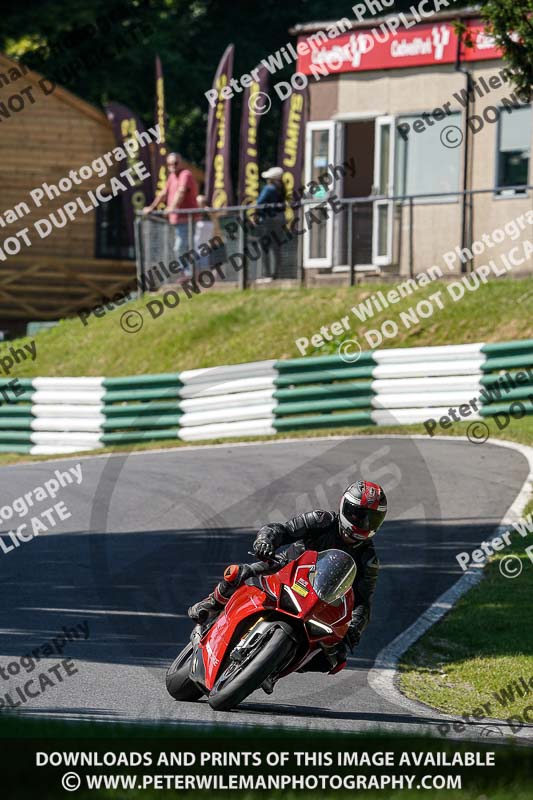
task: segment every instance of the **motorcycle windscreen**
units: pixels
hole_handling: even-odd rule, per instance
[[[340,599],[352,585],[356,575],[356,565],[351,556],[339,550],[331,549],[318,554],[315,571],[312,582],[313,588],[317,596],[326,603],[333,603]]]

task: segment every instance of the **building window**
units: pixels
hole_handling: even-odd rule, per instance
[[[413,128],[415,122],[421,119],[420,115],[407,115],[397,118],[396,157],[396,193],[403,195],[435,194],[441,191],[447,193],[459,191],[460,186],[462,142],[461,113],[455,112],[445,116],[443,120],[435,121],[417,133]],[[421,198],[419,202],[432,202],[450,200],[456,201],[457,197]],[[399,131],[409,131],[401,135]]]
[[[529,165],[532,133],[532,113],[530,104],[510,109],[501,109],[498,125],[497,180],[497,187],[528,186]],[[502,188],[497,194],[501,195],[526,192],[524,190],[515,190]]]
[[[134,247],[128,243],[128,235],[122,201],[122,197],[118,195],[105,203],[100,203],[96,209],[96,241],[95,254],[96,258],[111,259],[134,259]]]

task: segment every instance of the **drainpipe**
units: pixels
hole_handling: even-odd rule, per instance
[[[470,128],[469,123],[471,116],[471,106],[474,100],[473,83],[471,73],[461,64],[461,55],[462,35],[458,34],[455,67],[455,71],[462,73],[465,77],[465,85],[467,96],[465,123],[463,170],[461,224],[461,249],[465,248],[471,244],[468,226],[468,212],[467,214],[468,203],[472,204],[472,196],[465,193],[469,187],[469,172]],[[461,261],[461,272],[470,272],[472,269],[472,259],[467,262]]]

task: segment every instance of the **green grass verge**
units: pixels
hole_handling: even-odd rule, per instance
[[[34,362],[26,361],[12,371],[11,377],[60,376],[118,376],[166,372],[266,359],[301,356],[294,341],[302,337],[309,338],[322,327],[348,315],[351,326],[342,339],[359,338],[364,349],[370,349],[362,337],[366,330],[378,327],[386,319],[399,320],[399,313],[440,289],[446,301],[444,309],[408,329],[402,325],[394,340],[384,340],[382,347],[392,347],[510,340],[530,337],[533,308],[533,278],[517,280],[494,280],[474,292],[467,292],[463,300],[455,304],[446,293],[446,283],[432,283],[379,313],[367,323],[361,323],[350,309],[378,290],[388,292],[394,284],[363,284],[356,287],[299,289],[290,290],[272,289],[253,291],[206,291],[187,300],[183,294],[179,306],[152,320],[145,306],[153,297],[123,305],[99,318],[91,316],[86,327],[77,317],[62,321],[59,326],[36,335],[37,357]],[[120,319],[126,310],[142,312],[145,324],[138,333],[125,333],[120,326]],[[331,342],[321,349],[310,348],[306,355],[334,353],[339,342]],[[7,342],[0,347],[0,357],[12,343]]]
[[[523,539],[516,530],[511,537],[512,545],[494,556],[485,569],[482,582],[462,598],[449,614],[407,651],[400,664],[400,687],[404,693],[448,713],[468,715],[488,704],[478,716],[497,719],[507,719],[516,715],[522,718],[525,708],[533,705],[533,639],[530,634],[531,624],[531,598],[533,594],[533,564],[524,549],[533,544],[533,533]],[[501,562],[511,555],[518,556],[523,571],[517,578],[505,578],[500,571]],[[523,516],[533,513],[533,500],[525,510]],[[529,685],[527,691],[520,683],[520,677]],[[512,692],[513,682],[517,682],[520,690]]]
[[[418,800],[422,797],[441,800],[487,800],[487,795],[480,795],[480,787],[471,787],[466,789],[450,790],[443,789],[423,792],[412,790],[371,791],[363,790],[365,799],[372,800],[396,800],[400,797],[404,800]],[[268,791],[268,800],[308,800],[312,797],[319,797],[323,800],[353,800],[354,792],[338,791],[320,791],[294,792]],[[531,786],[530,781],[513,781],[490,792],[490,800],[531,800]],[[177,792],[171,791],[121,791],[120,800],[175,800]],[[200,800],[208,800],[213,797],[227,797],[228,792],[213,793],[197,792],[180,792]],[[240,800],[259,800],[265,796],[264,792],[253,792],[247,791],[239,794]],[[99,797],[117,799],[116,791],[110,790],[100,790]],[[77,794],[78,800],[89,800],[94,796],[94,792]]]

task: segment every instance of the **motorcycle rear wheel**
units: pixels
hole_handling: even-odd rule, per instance
[[[189,643],[180,653],[169,668],[166,675],[166,688],[170,695],[177,701],[194,701],[199,699],[203,693],[189,677],[189,669],[190,663],[193,653],[193,646]]]
[[[253,692],[272,674],[280,670],[289,662],[291,653],[296,649],[296,645],[290,633],[282,627],[276,626],[276,630],[260,651],[240,670],[236,670],[234,675],[225,683],[221,689],[217,689],[216,683],[208,698],[208,703],[213,710],[228,711],[235,707]]]

